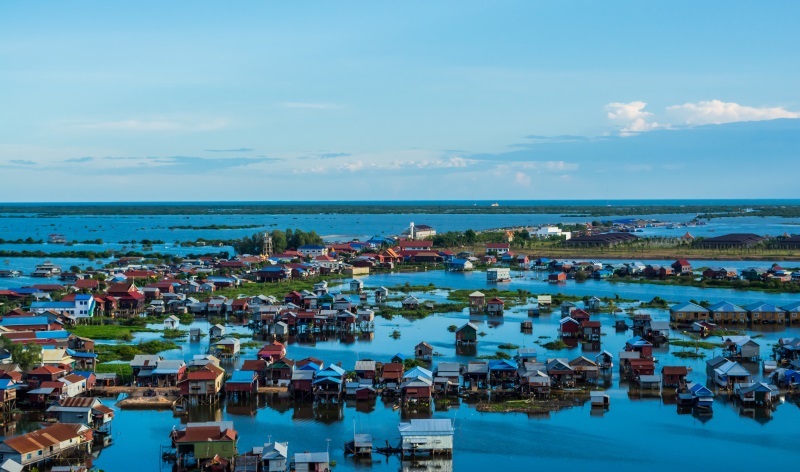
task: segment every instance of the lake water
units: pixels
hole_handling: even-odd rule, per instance
[[[454,419],[456,427],[453,460],[428,464],[427,470],[508,470],[521,467],[551,468],[578,467],[620,471],[730,468],[738,470],[770,464],[790,464],[797,458],[795,430],[800,421],[800,407],[790,396],[773,410],[744,411],[739,404],[717,395],[712,416],[696,417],[661,398],[632,395],[615,368],[607,382],[612,407],[601,416],[592,415],[587,404],[544,415],[481,413],[472,405],[460,403],[434,411],[430,417]],[[2,250],[118,249],[121,240],[164,239],[169,247],[153,250],[178,254],[204,251],[212,248],[174,248],[174,241],[202,238],[231,238],[254,233],[258,229],[203,231],[166,229],[173,225],[262,224],[265,230],[287,227],[314,230],[332,240],[398,233],[411,222],[434,225],[439,231],[489,228],[574,221],[583,222],[586,218],[562,218],[558,215],[300,215],[166,216],[87,217],[36,219],[0,218],[0,237],[10,239],[31,237],[44,239],[55,231],[77,240],[102,238],[103,246],[1,245]],[[558,313],[528,319],[525,304],[508,310],[502,318],[471,316],[468,312],[442,313],[419,320],[377,318],[373,335],[310,340],[294,338],[288,342],[288,358],[297,359],[312,356],[352,369],[356,360],[369,358],[386,361],[398,352],[410,355],[418,342],[427,340],[439,355],[435,360],[465,362],[495,353],[504,342],[537,349],[540,357],[596,357],[599,346],[583,345],[564,351],[548,352],[535,343],[557,337]],[[342,446],[355,429],[373,434],[376,445],[398,441],[397,423],[406,418],[384,401],[345,404],[342,408],[321,409],[275,396],[263,396],[253,403],[229,402],[218,406],[192,409],[190,421],[233,420],[240,436],[239,452],[271,440],[289,441],[290,453],[330,449],[337,470],[402,470],[398,458],[375,455],[371,467],[344,457]],[[108,471],[168,470],[160,460],[160,446],[168,443],[168,433],[186,419],[174,418],[170,411],[120,411],[115,415],[113,445],[100,451],[94,465]],[[534,292],[649,300],[656,296],[672,301],[725,300],[740,304],[761,300],[780,305],[799,299],[800,295],[768,294],[719,289],[626,284],[592,281],[555,285],[525,277],[500,286]],[[489,289],[484,273],[429,272],[364,276],[368,288],[406,283],[462,289]],[[712,220],[708,225],[689,229],[695,236],[742,232],[778,234],[796,232],[796,221],[777,218],[732,218]],[[657,369],[665,365],[691,366],[690,380],[706,383],[704,360],[679,359],[673,354],[685,348],[664,346],[656,349]],[[599,349],[617,354],[632,335],[613,330],[614,320],[623,315],[597,314],[604,327]],[[474,351],[456,351],[453,334],[446,328],[471,321],[484,333]],[[753,329],[765,357],[780,336],[800,336],[800,329],[766,326]],[[181,348],[163,353],[164,358],[187,360],[208,348],[208,338],[195,343],[181,342]],[[30,272],[40,258],[13,258],[0,266]],[[694,265],[768,266],[772,261],[736,262],[692,261]],[[51,259],[66,269],[72,265],[101,265],[102,261]],[[0,289],[34,283],[30,279],[0,279]],[[690,220],[694,215],[661,215],[649,217],[678,222]],[[446,297],[442,292],[415,294],[424,300],[441,301]],[[523,320],[533,320],[533,334],[522,334],[518,327]],[[38,427],[38,423],[20,422],[14,435]],[[665,310],[643,310],[658,320],[669,319]],[[158,333],[142,333],[133,342],[158,338]],[[254,358],[257,349],[245,349],[241,358]],[[682,235],[687,229],[656,229]],[[208,323],[201,321],[191,325],[207,331]],[[389,336],[397,329],[401,334],[398,340]],[[758,365],[746,364],[751,371],[758,372]],[[703,351],[711,358],[719,351]]]
[[[588,403],[545,415],[479,413],[473,405],[460,403],[426,414],[415,413],[415,417],[454,418],[456,426],[455,445],[452,463],[429,464],[431,470],[482,470],[493,468],[579,466],[628,471],[641,469],[640,460],[631,456],[646,451],[648,468],[659,472],[687,466],[711,469],[722,466],[741,468],[763,465],[765,458],[784,464],[796,458],[794,431],[800,419],[799,406],[789,397],[773,410],[747,411],[723,395],[717,396],[712,416],[698,417],[669,403],[669,392],[663,398],[632,393],[615,368],[606,381],[612,407],[602,416],[592,415]],[[503,342],[538,349],[540,358],[588,356],[592,360],[599,352],[596,346],[585,345],[550,353],[536,344],[557,337],[558,312],[528,319],[525,304],[508,310],[503,317],[471,316],[467,311],[440,314],[413,321],[398,317],[388,320],[377,318],[373,336],[309,340],[289,339],[287,356],[295,360],[314,355],[327,363],[339,362],[350,371],[357,359],[387,360],[397,353],[411,354],[419,341],[428,341],[439,355],[435,362],[454,361],[465,363],[481,355],[493,354]],[[373,434],[376,444],[398,442],[397,424],[406,417],[381,400],[361,403],[349,402],[340,408],[319,408],[276,396],[264,396],[250,403],[232,401],[215,407],[199,407],[191,410],[190,421],[233,420],[240,436],[240,452],[269,440],[289,441],[290,452],[323,451],[330,445],[332,459],[337,461],[336,470],[365,470],[365,465],[344,456],[342,445],[356,430]],[[155,470],[160,467],[160,446],[168,443],[169,430],[187,420],[173,417],[171,412],[120,410],[114,421],[114,444],[100,451],[94,464],[102,469],[118,471]],[[367,288],[408,282],[417,285],[431,282],[446,287],[480,289],[486,286],[484,273],[460,274],[431,272],[364,277]],[[591,282],[558,286],[536,281],[514,279],[508,287],[529,289],[535,293],[603,294],[604,283]],[[689,379],[705,383],[704,360],[679,359],[673,354],[686,348],[663,346],[655,349],[658,365],[685,365],[692,368]],[[458,352],[447,326],[474,322],[484,334],[473,352]],[[593,317],[604,324],[600,348],[616,354],[632,334],[613,330],[614,320],[624,315],[598,314]],[[768,326],[756,331],[764,358],[778,337],[800,335],[800,329]],[[181,349],[163,352],[167,359],[187,359],[208,349],[208,337],[198,342],[181,342]],[[371,469],[397,471],[402,467],[398,458],[375,455]],[[642,298],[640,290],[663,287],[622,285],[614,289],[622,298]],[[746,294],[747,300],[762,299],[775,303],[791,300],[790,295]],[[698,291],[702,298],[744,300],[724,291]],[[698,298],[699,294],[683,288],[687,293],[662,293],[663,298]],[[444,292],[416,293],[424,300],[444,300]],[[519,323],[531,319],[535,325],[532,334],[520,333]],[[643,310],[658,320],[669,319],[665,310]],[[157,333],[141,333],[133,342],[159,338]],[[241,358],[254,358],[257,348],[245,349]],[[757,364],[745,364],[758,378],[762,378]],[[208,323],[199,320],[191,325],[207,331]],[[681,455],[675,455],[676,445],[694,444],[698,447],[681,447]],[[400,339],[389,337],[393,330],[400,330]],[[719,354],[718,350],[703,351],[710,357]],[[246,332],[246,328],[233,326],[232,331]],[[20,425],[19,432],[36,425]],[[650,290],[644,299],[660,293]]]

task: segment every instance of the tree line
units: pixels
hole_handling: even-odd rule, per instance
[[[324,245],[322,238],[315,231],[305,232],[299,229],[287,229],[283,231],[276,229],[269,233],[272,239],[273,253],[281,253],[288,249],[296,249],[305,245]],[[250,236],[246,236],[232,241],[231,245],[238,254],[261,254],[264,243],[264,233],[256,233]]]

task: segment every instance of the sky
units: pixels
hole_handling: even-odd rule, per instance
[[[800,2],[477,1],[137,2],[32,2],[0,1],[0,186],[4,201],[421,200],[708,198],[798,198],[794,176],[800,145],[800,38],[796,30]]]

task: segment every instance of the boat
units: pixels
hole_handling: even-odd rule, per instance
[[[51,277],[57,275],[61,273],[61,268],[55,265],[50,262],[46,262],[36,266],[34,272],[30,275],[33,277],[38,277],[42,278]]]
[[[13,270],[0,270],[0,277],[8,278],[19,277],[20,273],[19,271]]]

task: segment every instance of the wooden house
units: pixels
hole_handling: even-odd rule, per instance
[[[769,406],[774,402],[780,393],[779,389],[775,385],[771,385],[764,382],[756,382],[754,383],[739,383],[735,385],[734,392],[738,399],[745,405]]]
[[[192,458],[198,461],[212,459],[216,457],[223,458],[230,461],[237,455],[238,432],[233,428],[233,422],[224,421],[196,423],[189,423],[184,427],[174,430],[169,434],[180,462],[185,462],[187,458]]]
[[[175,330],[176,329],[180,326],[180,322],[179,318],[174,315],[170,315],[165,319],[163,323],[165,329]]]
[[[310,397],[313,393],[313,385],[315,374],[315,370],[293,370],[291,378],[290,391],[294,397]]]
[[[433,376],[431,371],[420,367],[416,367],[403,374],[403,378],[400,387],[402,397],[404,403],[429,403],[433,393]]]
[[[585,305],[588,310],[593,311],[597,311],[600,309],[601,305],[601,301],[598,297],[594,296],[592,296],[585,301]]]
[[[376,378],[377,372],[376,365],[377,363],[373,360],[358,360],[355,364],[355,369],[356,375],[361,382],[373,383]]]
[[[679,388],[686,386],[686,378],[688,374],[688,369],[684,366],[664,366],[661,371],[662,379],[662,383],[664,387],[675,387]]]
[[[739,363],[725,359],[724,362],[713,369],[713,381],[719,386],[725,388],[733,388],[734,385],[738,383],[750,383],[751,379],[751,373]]]
[[[269,362],[269,363],[273,363],[285,357],[287,352],[284,344],[276,341],[266,344],[258,351],[257,355],[259,359],[263,359]]]
[[[566,317],[559,320],[559,334],[561,338],[576,338],[580,336],[581,332],[581,327],[579,322],[570,317]]]
[[[651,343],[639,336],[635,336],[627,341],[626,340],[625,351],[631,352],[639,352],[641,358],[652,358],[653,356],[652,352],[653,346]]]
[[[279,443],[279,442],[266,443],[260,450],[260,457],[262,464],[262,472],[285,472],[288,468],[288,442]]]
[[[404,372],[404,367],[402,363],[397,363],[393,362],[391,363],[383,364],[380,379],[380,383],[384,385],[392,384],[397,385],[402,379]]]
[[[412,419],[406,423],[400,423],[399,428],[401,439],[401,443],[400,447],[403,455],[431,454],[432,455],[443,454],[448,455],[452,454],[453,448],[454,427],[450,419]]]
[[[416,309],[419,307],[420,303],[418,299],[415,297],[410,295],[404,299],[401,303],[403,309]]]
[[[722,340],[724,348],[728,353],[729,356],[733,358],[753,361],[757,361],[760,357],[760,345],[754,341],[748,336],[723,336]]]
[[[785,312],[780,308],[774,305],[764,302],[755,302],[744,307],[748,314],[750,322],[754,324],[768,323],[772,324],[785,322]]]
[[[330,461],[328,452],[306,452],[302,453],[296,453],[294,456],[294,472],[330,472]]]
[[[502,315],[504,310],[504,301],[499,298],[494,298],[488,301],[486,305],[487,305],[487,313],[490,315]]]
[[[477,339],[478,327],[471,322],[467,322],[455,331],[456,344],[473,344],[477,343]]]
[[[256,371],[238,370],[232,373],[231,378],[225,382],[225,392],[229,395],[252,395],[257,393],[259,384],[259,375]]]
[[[561,316],[562,318],[570,316],[572,312],[578,309],[578,306],[574,303],[568,301],[563,303],[560,306]]]
[[[691,323],[697,321],[708,321],[711,315],[710,310],[694,303],[689,302],[685,302],[672,306],[670,309],[670,321],[681,323]]]
[[[81,451],[89,453],[93,439],[93,431],[87,426],[77,423],[58,423],[21,435],[7,438],[0,442],[0,459],[4,467],[8,464],[15,468],[5,470],[21,471],[25,468],[32,469],[38,464],[43,464],[41,470],[45,470],[44,464],[49,461]],[[18,465],[13,466],[9,461]]]
[[[599,370],[598,364],[583,356],[576,358],[568,362],[574,373],[574,381],[582,383],[595,383],[599,376]]]
[[[554,359],[548,359],[545,365],[547,375],[551,378],[551,386],[554,388],[571,388],[575,386],[575,373],[574,371],[566,359],[552,358]]]
[[[222,388],[225,375],[225,371],[211,362],[200,367],[192,366],[186,369],[183,379],[178,384],[179,390],[181,395],[197,402],[215,402],[218,398]]]
[[[600,337],[601,335],[600,330],[600,326],[601,326],[599,321],[584,321],[581,329],[583,332],[583,339],[590,341],[600,341]]]
[[[469,307],[471,313],[480,313],[484,311],[486,304],[485,295],[479,291],[475,291],[469,295]]]
[[[221,338],[225,336],[226,330],[225,326],[224,326],[220,324],[216,324],[210,328],[209,333],[210,337],[213,339],[217,339]]]
[[[711,312],[711,317],[714,323],[747,323],[747,310],[730,302],[723,301],[714,304],[708,307]]]
[[[686,259],[681,259],[674,262],[671,267],[676,275],[692,275],[692,266]]]
[[[75,397],[60,399],[46,410],[48,418],[54,419],[61,423],[76,423],[83,424],[96,431],[109,432],[114,416],[114,410],[102,404],[99,399],[92,397]]]
[[[567,274],[564,272],[555,272],[557,273],[552,273],[548,274],[548,282],[553,283],[565,283],[567,280]]]
[[[433,352],[433,347],[426,342],[421,342],[415,346],[415,358],[430,361],[432,360]]]

